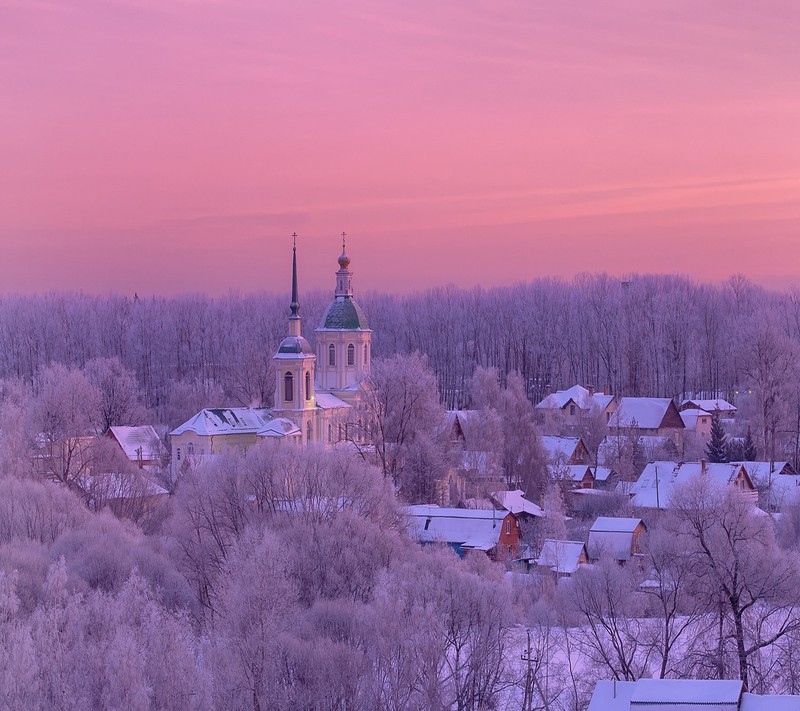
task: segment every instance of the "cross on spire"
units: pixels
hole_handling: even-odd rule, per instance
[[[296,249],[296,240],[297,236],[296,232],[293,232],[291,236],[293,237],[293,249]]]
[[[346,232],[343,231],[341,234],[342,238],[343,252],[345,251],[345,244]]]

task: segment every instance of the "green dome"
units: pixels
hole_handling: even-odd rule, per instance
[[[324,313],[320,323],[319,329],[334,330],[369,330],[369,326],[365,315],[362,310],[352,298],[346,296],[344,297],[338,297],[332,301]]]
[[[289,336],[282,341],[278,349],[278,356],[289,356],[302,354],[305,355],[314,355],[314,352],[307,340],[301,336],[299,337]]]

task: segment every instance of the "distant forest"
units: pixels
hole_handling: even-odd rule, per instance
[[[757,388],[764,398],[782,401],[786,416],[799,408],[793,355],[800,344],[800,291],[770,292],[737,274],[720,286],[700,284],[682,276],[634,275],[622,280],[603,274],[578,276],[572,280],[542,279],[510,287],[462,289],[449,286],[403,296],[372,292],[357,296],[373,328],[374,357],[418,351],[427,355],[447,408],[464,407],[468,381],[476,365],[497,367],[502,376],[517,370],[524,378],[532,402],[543,397],[547,387],[562,388],[580,382],[618,395],[676,397],[688,395],[736,399],[737,390]],[[93,358],[116,358],[137,377],[145,403],[162,422],[174,426],[204,405],[271,403],[274,383],[271,359],[278,342],[287,333],[288,295],[232,293],[221,298],[197,294],[174,297],[68,294],[0,297],[0,378],[21,378],[36,387],[36,372],[55,361],[80,368]],[[325,290],[300,295],[305,334],[313,344],[315,327],[331,295]]]

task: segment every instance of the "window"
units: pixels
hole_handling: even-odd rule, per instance
[[[570,415],[574,417],[576,408],[574,404],[573,404],[571,405],[570,406]]]
[[[352,343],[347,346],[347,365],[352,367],[355,363],[355,348]]]
[[[181,449],[179,448],[177,448],[176,453],[176,457],[177,461],[180,461],[181,459]]]
[[[428,531],[432,518],[428,517],[425,522],[424,529],[426,531]]]
[[[336,366],[336,358],[335,347],[333,343],[330,343],[328,350],[328,360],[329,366]]]
[[[310,372],[306,371],[305,376],[305,396],[306,400],[311,400],[311,385]]]
[[[188,455],[191,456],[194,454],[194,446],[193,442],[190,442],[188,445]]]
[[[330,424],[328,424],[328,442],[331,443],[332,441],[332,425]]]
[[[312,423],[309,421],[307,424],[306,434],[306,438],[308,442],[312,442]]]
[[[364,364],[366,365],[368,358],[368,349],[366,344],[364,344]]]
[[[293,385],[293,376],[291,372],[286,372],[284,376],[284,400],[287,402],[291,402],[294,400]]]
[[[511,522],[512,521],[508,520],[506,522],[506,535],[510,535],[511,533]]]

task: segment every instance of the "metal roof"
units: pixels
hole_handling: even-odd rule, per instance
[[[318,330],[369,330],[367,318],[358,304],[350,296],[341,296],[335,298],[329,305],[322,317]]]

